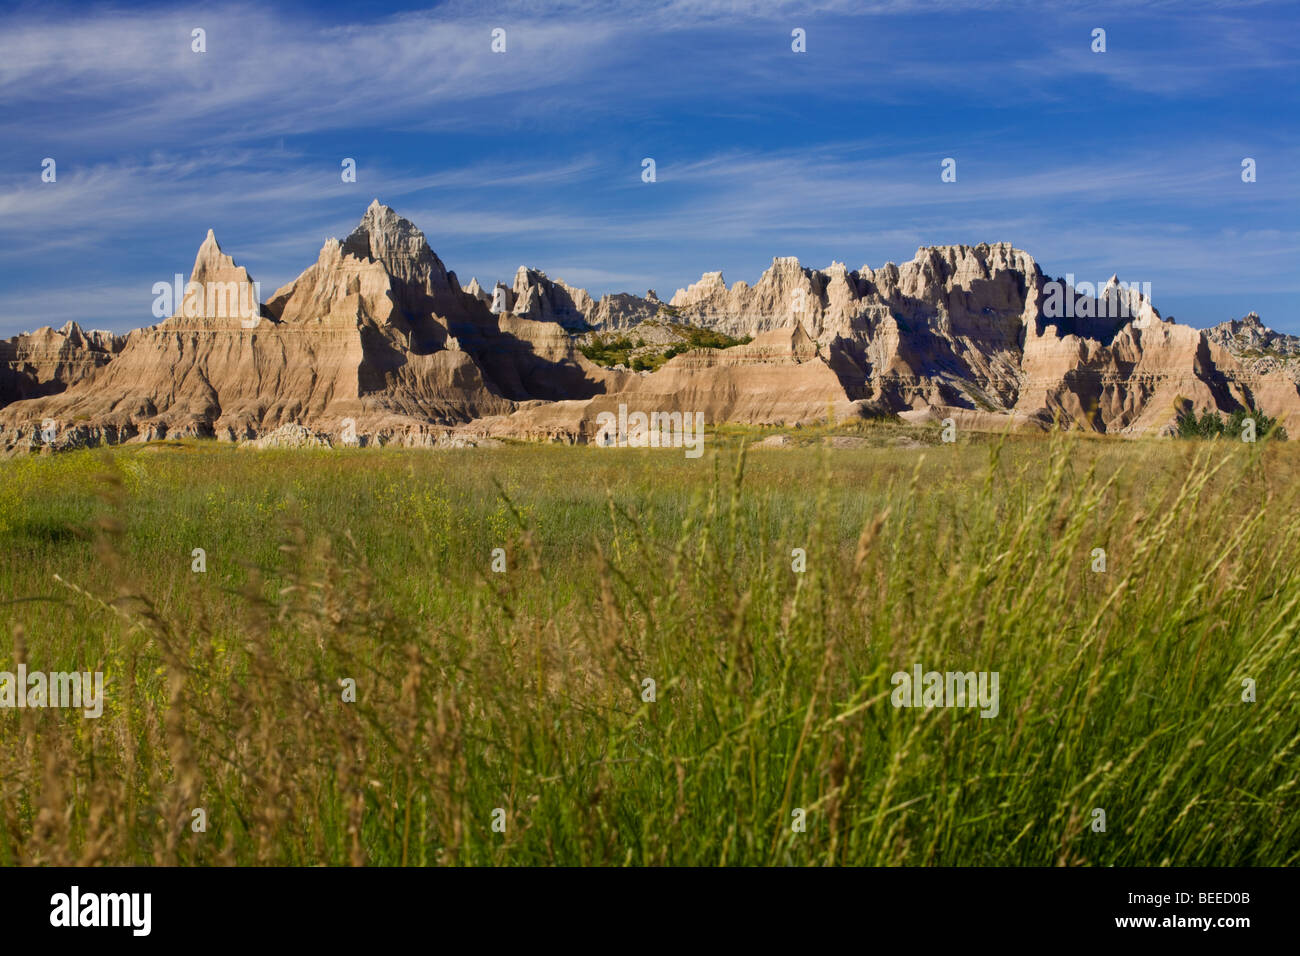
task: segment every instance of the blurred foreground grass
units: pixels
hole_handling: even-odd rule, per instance
[[[0,462],[0,669],[104,671],[106,711],[98,720],[67,710],[0,710],[0,863],[325,864],[1294,864],[1300,856],[1296,753],[1300,738],[1299,445],[1023,438],[946,446],[742,450],[733,430],[696,461],[674,451],[535,446],[456,450],[245,451],[213,443],[164,444]],[[1000,673],[1000,713],[986,719],[975,709],[894,709],[890,674],[922,669]],[[492,548],[505,549],[507,572],[492,573]],[[191,571],[193,548],[206,550],[206,574]],[[357,701],[342,701],[342,678],[356,680]],[[792,571],[794,548],[806,550],[806,572]],[[206,811],[207,831],[192,831],[193,809]],[[1106,571],[1094,573],[1094,548],[1105,549]],[[1243,701],[1244,679],[1255,681],[1257,701]]]

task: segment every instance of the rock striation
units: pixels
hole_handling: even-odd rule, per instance
[[[483,294],[473,279],[474,293],[483,297],[495,313],[507,313],[536,321],[554,322],[573,332],[579,333],[591,330],[618,330],[630,328],[644,321],[655,318],[665,307],[652,289],[645,298],[625,293],[610,293],[596,300],[586,290],[569,285],[562,279],[551,280],[540,270],[520,266],[511,285],[498,282],[492,295]]]
[[[69,385],[89,379],[94,372],[105,365],[122,350],[126,337],[99,330],[84,331],[74,322],[69,322],[57,330],[45,327],[0,341],[0,406],[22,400],[56,394],[65,390]]]
[[[1281,363],[1242,363],[1243,351],[1218,344],[1210,334],[1163,319],[1142,291],[1113,277],[1098,288],[1047,277],[1028,254],[1006,243],[919,248],[911,262],[851,271],[838,262],[823,271],[804,268],[794,258],[776,258],[755,285],[726,283],[716,271],[672,296],[671,305],[687,320],[734,335],[757,332],[801,321],[822,346],[851,398],[864,398],[914,419],[953,417],[971,427],[1046,427],[1055,422],[1092,431],[1134,435],[1160,431],[1185,407],[1226,411],[1245,405],[1278,414],[1300,413],[1300,398]]]
[[[663,303],[655,293],[594,296],[536,269],[520,267],[511,284],[461,286],[413,224],[376,200],[346,239],[326,241],[314,264],[250,311],[231,311],[228,297],[256,285],[209,232],[199,247],[185,294],[170,318],[123,336],[83,331],[74,323],[0,341],[0,451],[202,435],[262,447],[391,443],[460,448],[510,437],[584,442],[595,437],[597,416],[623,408],[703,414],[709,425],[729,421],[792,426],[848,417],[895,414],[914,422],[952,418],[962,427],[981,429],[1066,427],[1122,435],[1160,434],[1185,409],[1228,411],[1255,406],[1300,428],[1300,338],[1270,331],[1254,313],[1203,332],[1161,317],[1144,289],[1119,281],[1073,286],[1045,275],[1029,254],[1007,243],[921,247],[910,262],[850,270],[842,262],[814,270],[789,257],[776,258],[755,284],[727,285],[720,272],[710,272]],[[667,321],[753,341],[727,348],[674,349],[654,372],[601,367],[585,358],[580,346],[600,330],[627,332],[645,324],[638,338],[651,343]]]

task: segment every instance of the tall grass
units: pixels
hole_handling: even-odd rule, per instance
[[[451,451],[246,452],[209,444],[112,450],[0,463],[0,621],[14,644],[0,668],[104,670],[108,705],[98,721],[60,710],[0,710],[0,862],[217,864],[1286,865],[1300,857],[1296,801],[1300,708],[1297,451],[1287,446],[1091,441],[1059,436],[919,449],[724,451],[693,462],[664,451],[554,447]],[[913,668],[1000,673],[1000,713],[892,707],[890,674]],[[190,571],[194,547],[207,549],[207,573]],[[494,547],[507,550],[506,573],[490,571]],[[356,680],[357,701],[343,702],[340,679]],[[193,809],[206,810],[207,831],[192,831]],[[806,550],[806,572],[791,570],[794,548]],[[1243,701],[1243,679],[1255,681],[1257,701]],[[1105,549],[1106,571],[1093,571],[1095,548]]]

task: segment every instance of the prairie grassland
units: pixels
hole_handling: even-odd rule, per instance
[[[0,864],[554,864],[1291,865],[1300,857],[1296,754],[1300,739],[1299,446],[1029,438],[910,448],[748,450],[733,429],[693,461],[674,451],[535,446],[458,450],[245,451],[210,443],[147,446],[0,462],[0,669],[104,671],[107,703],[98,720],[63,709],[0,709]],[[999,672],[1001,710],[894,708],[890,676],[919,664],[926,670]],[[206,550],[206,573],[192,571],[192,549]],[[490,570],[496,547],[506,549],[507,571]],[[356,680],[356,702],[343,701],[342,678]],[[806,549],[806,571],[791,570],[794,548]],[[1106,571],[1094,571],[1093,549],[1105,549]],[[193,831],[194,809],[206,811],[206,831]]]

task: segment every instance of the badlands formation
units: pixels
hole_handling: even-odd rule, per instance
[[[349,237],[326,242],[315,264],[246,315],[204,290],[246,288],[253,280],[208,234],[198,251],[190,281],[171,318],[123,336],[84,331],[74,323],[0,341],[0,451],[15,452],[186,436],[257,442],[461,445],[512,437],[586,443],[596,438],[598,416],[624,406],[649,412],[703,413],[705,421],[790,425],[891,414],[913,421],[954,419],[960,427],[990,430],[1059,426],[1128,436],[1167,433],[1180,411],[1258,408],[1293,425],[1300,415],[1300,339],[1271,332],[1253,314],[1204,332],[1162,318],[1143,294],[1117,283],[1076,290],[1045,276],[1030,256],[1006,243],[922,248],[911,262],[851,271],[837,262],[822,272],[779,257],[753,287],[711,272],[664,303],[654,294],[593,296],[522,266],[511,284],[461,286],[414,225],[375,201]],[[600,366],[583,356],[578,333],[632,336],[681,323],[751,340],[729,348],[691,348],[650,372]]]

